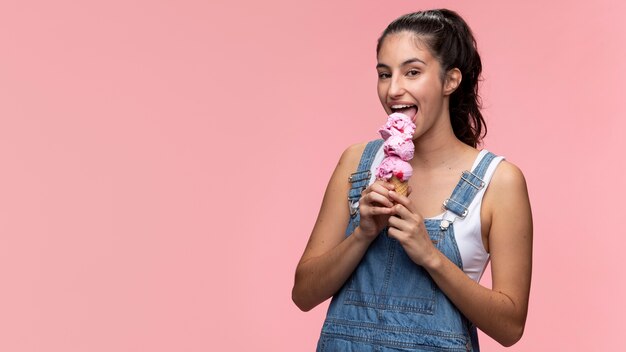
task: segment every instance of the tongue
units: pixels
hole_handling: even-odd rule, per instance
[[[405,108],[401,109],[397,111],[407,116],[411,119],[411,121],[415,122],[415,116],[417,112],[417,108],[415,106],[411,106],[413,107]]]

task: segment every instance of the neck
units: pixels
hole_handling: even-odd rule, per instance
[[[468,148],[472,148],[454,138],[455,139],[448,144],[444,145],[425,145],[421,143],[420,147],[416,146],[415,153],[413,158],[410,163],[414,169],[430,169],[443,167],[448,168],[454,167],[458,162],[463,160],[463,157]]]
[[[414,169],[431,169],[443,167],[448,168],[452,168],[464,159],[463,156],[468,152],[474,149],[457,139],[449,123],[450,119],[442,119],[448,122],[445,127],[432,129],[430,133],[425,134],[414,140],[415,150],[414,156],[410,163]]]

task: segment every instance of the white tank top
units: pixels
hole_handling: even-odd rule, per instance
[[[455,237],[463,265],[463,271],[473,280],[477,282],[480,280],[489,261],[489,255],[484,248],[482,240],[480,212],[483,196],[497,167],[504,157],[498,155],[491,163],[487,169],[483,179],[486,186],[478,192],[468,208],[468,214],[464,219],[456,218],[455,214],[450,211],[447,211],[435,217],[428,219],[445,219],[453,222],[453,225]],[[377,152],[371,166],[371,175],[369,184],[372,184],[375,180],[376,169],[382,161],[384,157],[384,152],[382,146]],[[476,167],[481,159],[488,151],[483,149],[479,153],[472,167],[472,170]]]

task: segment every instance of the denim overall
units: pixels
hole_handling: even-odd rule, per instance
[[[397,241],[387,236],[386,227],[372,243],[352,275],[332,299],[316,351],[378,351],[479,351],[476,327],[466,319],[438,287],[424,269],[411,260]],[[444,202],[444,208],[458,218],[464,218],[467,214],[467,209],[475,196],[485,185],[482,179],[495,154],[487,153],[472,172],[464,171],[450,198]],[[369,185],[371,164],[383,140],[376,140],[368,143],[361,158],[357,172],[350,177],[351,187],[349,194],[351,218],[345,233],[348,237],[359,224],[358,202],[362,190]],[[426,229],[437,248],[462,270],[461,257],[456,243],[452,221],[437,219],[425,219]]]

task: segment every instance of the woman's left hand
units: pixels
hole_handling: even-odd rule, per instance
[[[389,224],[388,233],[389,237],[396,239],[403,247],[409,257],[417,264],[426,267],[435,260],[439,252],[433,244],[425,226],[423,217],[414,210],[414,205],[408,197],[400,195],[394,191],[390,191],[389,196],[396,204],[393,208],[393,213],[389,220]]]

